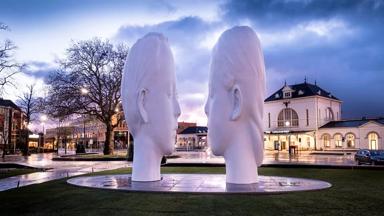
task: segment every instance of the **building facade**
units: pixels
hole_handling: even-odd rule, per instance
[[[384,118],[375,118],[369,119],[365,118],[354,120],[342,120],[341,115],[342,101],[329,92],[314,84],[306,82],[293,85],[286,84],[277,91],[271,95],[265,100],[264,115],[264,128],[265,132],[264,143],[265,150],[277,150],[281,151],[298,150],[319,150],[342,151],[355,151],[358,149],[384,149]]]
[[[319,128],[319,141],[323,149],[342,149],[346,150],[361,149],[374,149],[372,150],[384,149],[383,137],[384,135],[384,118],[373,118],[371,119],[363,118],[358,120],[346,120],[336,121],[330,122],[326,124]]]
[[[7,100],[0,98],[0,149],[2,150],[6,149],[6,151],[13,152],[17,151],[15,149],[20,149],[22,144],[21,141],[22,137],[21,136],[22,130],[26,129],[25,121],[26,117],[19,107],[10,100]]]
[[[208,147],[207,136],[208,129],[207,127],[197,126],[192,126],[190,127],[184,129],[184,130],[177,134],[175,147],[177,151],[197,151],[204,150]]]

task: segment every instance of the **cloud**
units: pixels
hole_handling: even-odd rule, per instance
[[[58,65],[57,65],[53,63],[36,61],[31,61],[33,62],[27,62],[25,67],[22,72],[23,73],[28,76],[35,77],[33,78],[45,80],[48,78],[49,74],[53,72],[58,69]]]
[[[53,2],[34,0],[24,2],[4,0],[3,4],[8,6],[0,8],[3,21],[11,26],[12,31],[3,33],[14,41],[19,48],[14,56],[19,62],[26,62],[30,66],[17,77],[22,85],[27,81],[43,81],[49,72],[56,69],[53,63],[56,56],[61,58],[71,39],[84,40],[94,37],[110,38],[114,42],[124,42],[131,45],[139,38],[152,31],[160,32],[168,37],[175,57],[179,95],[182,111],[181,120],[197,121],[203,124],[206,120],[203,110],[207,88],[211,49],[222,32],[235,25],[248,25],[253,27],[260,37],[266,61],[268,94],[281,87],[285,79],[289,83],[303,82],[305,75],[310,82],[317,80],[318,84],[343,100],[343,117],[359,117],[363,115],[375,116],[383,115],[384,100],[380,100],[384,91],[384,38],[384,0],[240,0],[221,0],[213,1],[195,0],[191,1],[163,0],[131,1],[116,0],[112,2],[97,0],[87,0],[79,2],[74,0],[60,0]]]
[[[343,112],[343,117],[348,118],[362,117],[360,115],[377,116],[383,115],[384,101],[378,99],[384,91],[384,86],[379,84],[384,81],[384,40],[382,36],[384,32],[384,5],[382,0],[342,0],[338,1],[324,0],[312,0],[256,1],[229,1],[222,5],[223,15],[223,20],[234,25],[246,23],[254,27],[259,35],[263,47],[267,71],[267,78],[268,94],[272,93],[282,86],[285,80],[292,84],[302,82],[306,76],[312,83],[316,80],[320,86],[330,91],[344,101]],[[373,104],[368,109],[366,104]]]

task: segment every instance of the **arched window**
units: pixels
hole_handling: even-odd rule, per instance
[[[368,135],[369,145],[369,149],[376,150],[378,149],[378,134],[375,132],[370,132]]]
[[[324,134],[322,138],[323,138],[323,145],[325,148],[329,148],[330,146],[330,135],[328,134]]]
[[[346,139],[347,147],[350,148],[354,148],[355,146],[355,135],[351,133],[349,133],[346,135]]]
[[[328,120],[333,121],[334,119],[334,114],[331,108],[329,106],[326,110],[326,120]]]
[[[299,121],[298,114],[293,109],[289,108],[285,108],[279,113],[278,118],[278,127],[298,127],[299,125]]]
[[[335,136],[334,134],[335,147],[337,148],[341,148],[342,146],[342,135],[340,134],[336,134]]]

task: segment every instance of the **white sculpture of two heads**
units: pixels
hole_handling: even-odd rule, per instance
[[[208,117],[208,143],[210,144],[213,154],[219,156],[224,156],[226,165],[226,183],[245,184],[257,183],[258,174],[257,167],[261,165],[263,158],[263,108],[265,92],[265,73],[264,58],[259,40],[255,32],[249,27],[242,26],[240,27],[235,27],[226,31],[222,34],[214,48],[212,55],[209,82],[209,96],[205,107],[205,111]]]
[[[226,163],[227,183],[245,184],[255,183],[257,179],[257,167],[261,165],[263,158],[263,132],[262,128],[263,106],[265,87],[265,78],[263,54],[256,34],[250,27],[235,27],[224,32],[217,43],[212,53],[211,68],[209,83],[209,96],[205,108],[208,118],[208,142],[211,146],[214,154],[224,156]],[[163,155],[172,154],[177,126],[177,119],[180,114],[180,109],[176,97],[175,73],[173,57],[167,39],[159,33],[150,33],[135,43],[128,55],[124,71],[121,90],[124,111],[127,123],[135,141],[132,181],[153,181],[160,180],[160,162]]]
[[[173,152],[177,127],[177,119],[180,115],[180,108],[177,100],[175,70],[173,56],[167,38],[160,34],[156,33],[149,33],[135,43],[131,49],[126,61],[121,85],[122,103],[127,124],[134,138],[134,153],[132,181],[155,181],[160,180],[160,168],[161,158],[165,155],[169,155]]]

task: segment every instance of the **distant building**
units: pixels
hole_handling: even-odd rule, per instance
[[[75,127],[71,126],[62,126],[58,127],[49,129],[46,129],[46,132],[44,142],[44,149],[57,149],[57,147],[62,148],[66,148],[70,150],[74,150],[76,141],[75,136]]]
[[[208,127],[197,126],[193,126],[185,129],[179,133],[177,135],[177,141],[175,146],[177,151],[186,151],[199,150],[203,150],[207,148],[208,147],[207,138]]]
[[[384,135],[384,118],[352,120],[341,120],[341,109],[342,101],[331,93],[314,84],[304,83],[293,85],[285,85],[265,100],[264,115],[264,128],[265,132],[264,143],[265,150],[277,150],[288,151],[289,149],[302,150],[354,150],[359,148],[380,149],[384,149],[384,145],[382,138]]]
[[[178,126],[177,133],[178,134],[184,130],[189,127],[196,127],[197,125],[196,123],[188,122],[178,122]]]
[[[383,136],[384,138],[384,118],[373,118],[371,119],[363,118],[358,120],[349,120],[333,121],[326,124],[319,128],[319,137],[320,146],[324,149],[371,149],[375,150],[380,149],[384,149]]]
[[[84,144],[86,148],[103,148],[105,141],[105,137],[106,129],[105,125],[94,117],[79,117],[69,121],[65,123],[65,126],[61,126],[56,128],[48,129],[46,130],[45,147],[49,149],[54,147],[59,146],[59,148],[65,148],[65,145],[68,149],[73,150],[76,148],[76,144]],[[128,128],[124,119],[113,129],[113,135],[112,139],[114,143],[114,148],[116,149],[127,148],[128,142]],[[117,123],[116,122],[116,116],[114,116],[112,120],[113,124]],[[121,111],[117,115],[123,115]]]
[[[21,138],[21,130],[26,128],[25,121],[26,117],[19,107],[10,100],[7,100],[0,98],[0,149],[3,150],[5,144],[7,151],[14,152],[15,150],[20,148],[22,143],[20,142]]]

